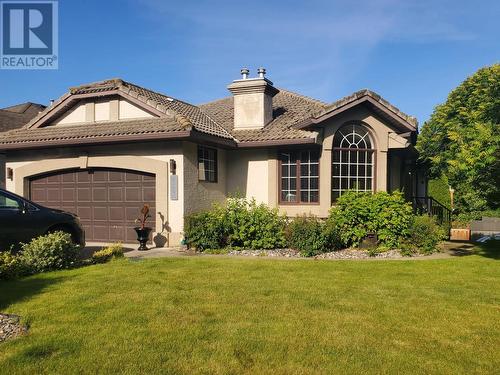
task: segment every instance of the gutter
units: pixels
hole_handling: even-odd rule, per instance
[[[101,145],[121,143],[126,143],[144,141],[156,141],[176,139],[176,140],[187,139],[191,136],[191,130],[187,131],[181,131],[159,135],[154,133],[150,134],[122,135],[118,135],[107,137],[84,138],[42,141],[24,142],[19,142],[0,144],[0,151],[5,150],[37,149],[61,147],[62,146],[71,146],[76,145],[80,146],[85,145]]]

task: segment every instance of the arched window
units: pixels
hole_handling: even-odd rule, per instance
[[[334,135],[332,165],[332,201],[334,201],[344,192],[348,190],[363,191],[373,191],[374,151],[368,130],[361,125],[357,124],[348,124],[341,127]]]

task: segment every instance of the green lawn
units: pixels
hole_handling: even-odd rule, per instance
[[[500,264],[490,249],[476,255],[437,260],[371,261],[328,261],[224,258],[220,257],[166,258],[132,262],[125,260],[68,271],[54,272],[10,282],[0,282],[0,311],[21,314],[31,327],[28,336],[0,344],[0,373],[55,373],[62,374],[85,373],[234,373],[306,374],[311,373],[373,373],[472,374],[497,373],[500,366],[500,277]]]

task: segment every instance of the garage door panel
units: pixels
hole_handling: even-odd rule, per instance
[[[89,182],[90,184],[92,174],[91,173],[82,171],[83,172],[76,172],[76,178],[78,183],[87,182]]]
[[[130,227],[128,227],[126,228],[125,237],[125,242],[132,243],[133,243],[137,241],[137,235],[134,229]]]
[[[56,184],[60,183],[61,177],[60,175],[53,175],[48,177],[46,182],[49,184]]]
[[[140,202],[141,200],[141,189],[138,187],[125,187],[125,201],[130,202]]]
[[[108,213],[108,207],[104,206],[96,206],[98,207],[93,207],[93,220],[96,221],[107,221],[109,220]]]
[[[154,183],[155,181],[155,176],[153,175],[142,175],[141,177],[143,182],[150,182]]]
[[[126,182],[137,181],[141,181],[142,177],[141,175],[130,173],[126,173],[125,176],[125,180]]]
[[[76,209],[76,213],[82,221],[83,220],[92,220],[92,209],[91,207],[79,206]]]
[[[109,207],[109,219],[114,221],[118,220],[120,221],[124,220],[124,208],[122,207]]]
[[[108,195],[108,190],[107,188],[103,186],[104,187],[93,187],[92,191],[93,193],[93,201],[96,202],[105,202],[108,200],[107,193]]]
[[[106,171],[98,170],[94,170],[96,171],[92,171],[91,175],[94,183],[100,182],[104,182],[108,181],[108,172]]]
[[[30,192],[32,200],[46,206],[65,210],[77,214],[86,232],[86,238],[90,241],[136,241],[136,232],[132,229],[136,226],[135,219],[139,217],[141,206],[145,203],[150,205],[152,217],[154,218],[155,208],[155,176],[132,171],[92,169],[88,170],[68,171],[57,174],[38,176],[30,181]],[[154,219],[148,223],[154,227]]]
[[[124,227],[120,225],[121,226],[111,226],[109,232],[110,240],[115,241],[124,241],[125,233],[125,229]]]
[[[137,218],[138,218],[140,214],[140,210],[138,208],[134,206],[135,207],[125,207],[125,220],[129,221],[133,221]]]
[[[155,187],[144,187],[143,190],[143,201],[149,203],[147,204],[151,204],[151,202],[154,202],[155,196]]]
[[[76,180],[76,174],[74,173],[66,173],[62,175],[62,179],[61,182],[64,183],[74,183]]]
[[[43,203],[41,202],[46,202],[47,198],[47,193],[46,189],[42,188],[33,188],[31,194],[31,198],[33,201]]]
[[[94,223],[92,226],[93,228],[93,239],[97,241],[108,241],[110,240],[109,231],[109,226],[107,225],[99,225]]]
[[[108,191],[109,197],[109,201],[112,202],[123,202],[124,198],[123,192],[123,188],[121,187],[109,187]]]
[[[89,187],[83,187],[77,189],[77,201],[80,202],[90,202],[91,200],[91,192]]]
[[[62,202],[74,202],[76,197],[76,189],[72,187],[68,188],[64,187],[62,189]]]
[[[60,202],[61,198],[61,190],[58,188],[48,188],[47,191],[47,200],[51,202]]]
[[[112,171],[110,172],[108,177],[110,182],[123,182],[125,177],[126,173],[114,171]]]

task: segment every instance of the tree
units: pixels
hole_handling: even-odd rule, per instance
[[[421,160],[429,164],[430,178],[444,177],[455,190],[455,206],[462,212],[480,211],[488,209],[497,209],[500,205],[500,63],[479,70],[450,93],[445,103],[437,106],[431,116],[430,120],[423,125],[417,145]]]

